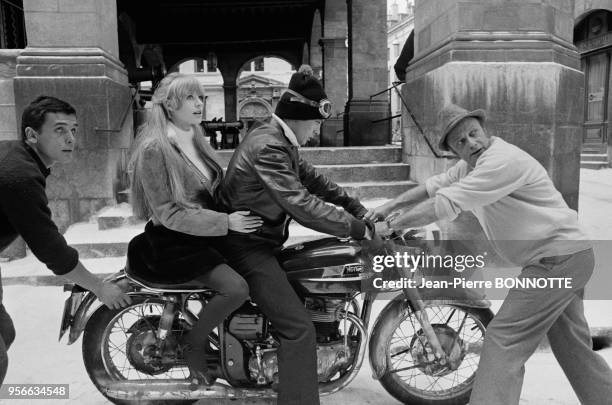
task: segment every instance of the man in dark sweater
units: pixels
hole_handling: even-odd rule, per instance
[[[26,107],[22,115],[21,130],[22,140],[8,141],[0,141],[0,252],[21,235],[35,256],[57,275],[61,275],[96,294],[99,299],[110,308],[119,308],[130,303],[130,299],[116,284],[102,280],[88,271],[79,260],[77,251],[69,246],[52,220],[45,189],[47,177],[50,173],[50,167],[56,163],[67,162],[71,159],[75,144],[75,138],[78,126],[75,109],[64,101],[52,97],[40,96]],[[12,321],[2,304],[2,290],[0,282],[0,385],[4,379],[8,364],[7,350],[14,339],[15,333]]]

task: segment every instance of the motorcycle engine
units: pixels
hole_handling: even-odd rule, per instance
[[[346,300],[317,297],[307,297],[305,301],[305,305],[315,326],[317,334],[317,372],[319,382],[327,382],[337,373],[352,363],[356,350],[356,345],[352,340],[348,339],[348,347],[344,343],[344,339],[339,330],[338,310],[343,310]],[[249,359],[248,365],[250,376],[259,386],[278,382],[278,361],[276,348],[271,345],[258,345]]]

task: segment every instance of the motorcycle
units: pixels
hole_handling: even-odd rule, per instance
[[[489,302],[470,290],[457,290],[455,299],[442,298],[438,289],[408,288],[389,290],[396,293],[371,324],[372,308],[377,292],[362,288],[377,274],[371,271],[372,257],[361,241],[327,237],[286,247],[277,256],[291,283],[310,314],[316,330],[319,386],[320,395],[330,395],[349,385],[361,368],[368,347],[373,375],[392,396],[403,403],[415,405],[460,405],[468,402],[486,328],[493,316]],[[133,303],[119,310],[112,310],[100,304],[92,293],[69,283],[64,289],[71,292],[66,301],[60,331],[60,339],[68,331],[68,344],[73,344],[83,333],[83,360],[91,381],[105,397],[116,404],[155,403],[189,404],[201,399],[251,399],[276,397],[274,386],[278,381],[278,341],[275,329],[255,303],[247,301],[210,334],[207,358],[210,370],[218,379],[215,385],[194,387],[187,379],[188,371],[182,355],[181,337],[197,322],[197,314],[215,292],[194,282],[177,285],[159,285],[142,278],[129,264],[112,277],[128,288]],[[387,254],[399,249],[415,254],[422,253],[429,243],[415,232],[384,242]],[[404,275],[413,279],[418,272],[397,268]]]

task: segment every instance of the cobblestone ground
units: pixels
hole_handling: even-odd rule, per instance
[[[59,383],[70,384],[70,400],[53,400],[39,401],[43,404],[82,404],[95,405],[108,403],[96,390],[88,378],[82,362],[81,351],[81,339],[71,346],[57,342],[57,335],[64,297],[60,287],[7,286],[5,290],[5,301],[8,311],[14,316],[17,332],[17,338],[10,350],[10,362],[9,369],[5,382],[17,384],[30,383]],[[562,372],[550,352],[537,352],[528,363],[521,405],[533,404],[542,405],[578,405],[578,402]],[[366,359],[359,374],[349,387],[338,393],[322,398],[322,405],[369,404],[385,405],[398,404],[371,376],[371,371]],[[606,349],[600,352],[612,365],[612,349]],[[237,401],[215,402],[201,401],[197,404],[228,404],[239,405]],[[25,403],[18,400],[3,400],[2,403]],[[375,314],[381,309],[383,303],[376,303]],[[269,401],[250,402],[250,404],[269,404]]]

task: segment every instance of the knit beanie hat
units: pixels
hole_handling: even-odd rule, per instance
[[[323,119],[328,118],[331,112],[331,102],[327,101],[327,96],[320,82],[313,74],[312,68],[308,65],[302,65],[297,72],[293,74],[290,80],[288,90],[283,93],[275,109],[275,114],[280,118],[299,120],[306,120]]]

